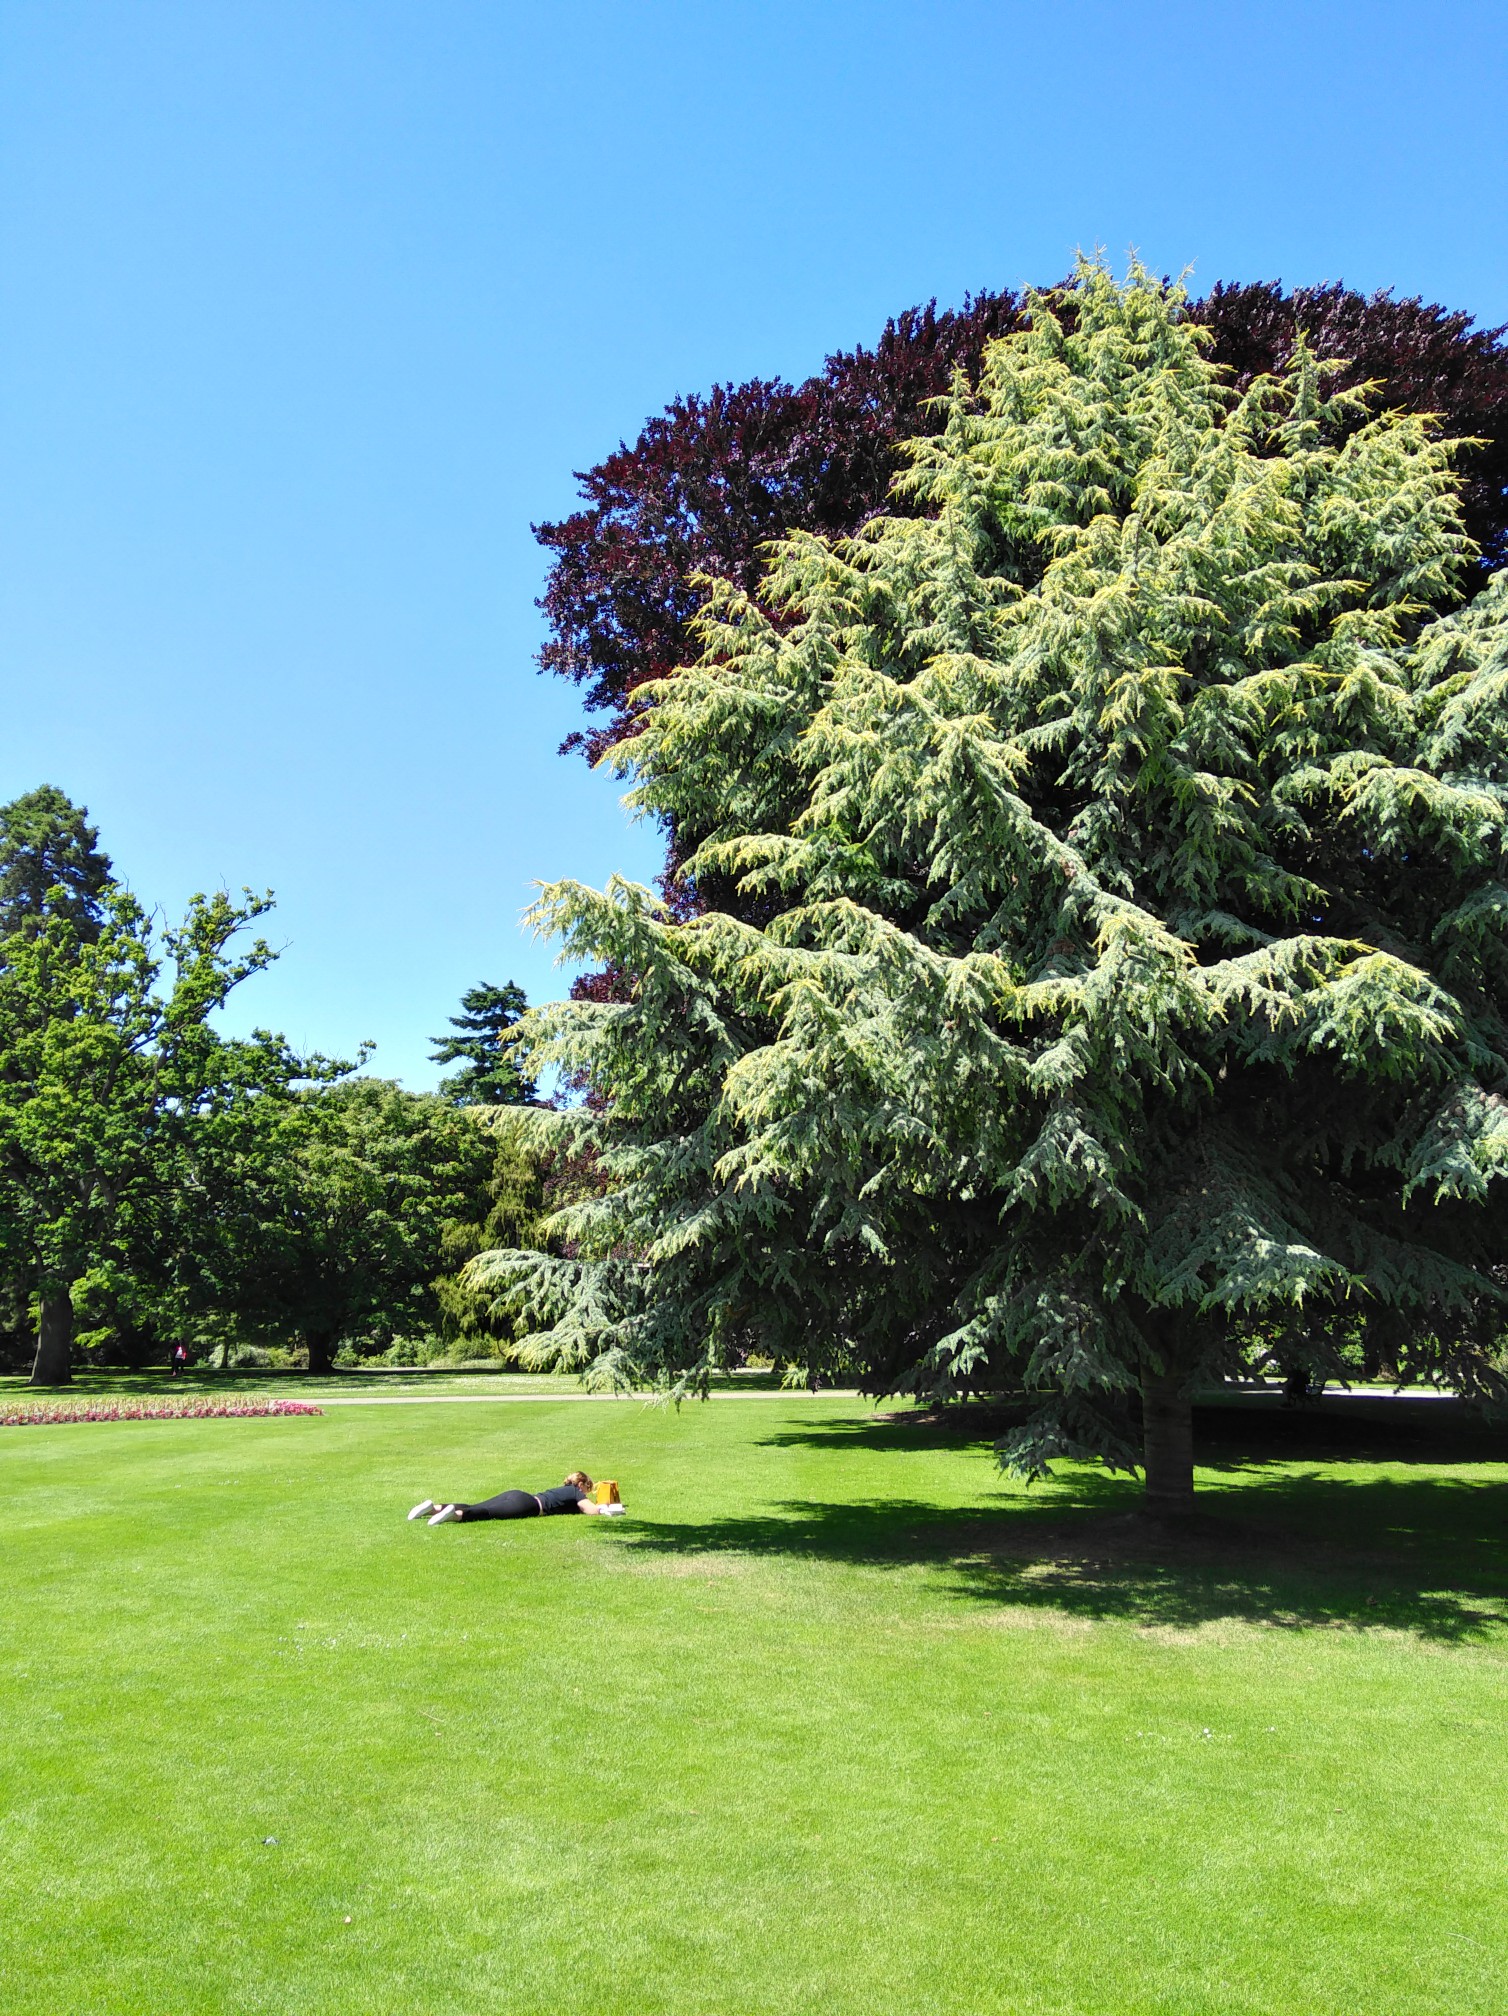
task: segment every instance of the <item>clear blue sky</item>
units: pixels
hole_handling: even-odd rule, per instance
[[[517,922],[536,878],[653,872],[657,840],[624,821],[612,782],[554,751],[579,718],[574,691],[534,672],[543,557],[527,527],[572,505],[573,477],[677,393],[755,374],[805,375],[909,303],[1062,274],[1076,245],[1138,246],[1153,266],[1216,277],[1388,286],[1508,321],[1508,12],[1495,4],[1104,4],[870,0],[517,5],[505,0],[0,0],[0,796],[51,780],[88,803],[123,874],[168,910],[206,884],[274,886],[285,955],[238,1012],[328,1050],[376,1037],[374,1068],[424,1086],[427,1042],[472,980],[513,976],[545,999],[563,980]]]

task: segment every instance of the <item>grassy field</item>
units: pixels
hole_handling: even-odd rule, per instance
[[[1174,1553],[1125,1517],[1135,1487],[1083,1471],[1029,1495],[1001,1485],[985,1442],[836,1399],[721,1400],[681,1413],[549,1398],[513,1406],[332,1407],[323,1417],[0,1430],[4,1522],[0,1622],[0,2010],[66,2016],[399,2016],[817,2016],[1290,2012],[1498,2012],[1508,2005],[1508,1534],[1508,1465],[1473,1449],[1304,1451],[1255,1464],[1238,1435],[1212,1445],[1205,1533]],[[430,1530],[402,1519],[417,1497],[553,1481],[575,1464],[621,1479],[631,1517]]]

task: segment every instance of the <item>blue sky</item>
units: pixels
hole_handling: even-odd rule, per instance
[[[564,982],[518,921],[536,878],[653,873],[657,838],[625,822],[613,782],[554,752],[579,717],[575,691],[534,672],[544,558],[527,527],[571,507],[573,477],[677,393],[759,373],[801,377],[912,302],[1060,275],[1077,245],[1138,246],[1151,265],[1216,277],[1389,286],[1508,322],[1505,10],[1495,4],[833,4],[506,4],[506,0],[0,1],[0,797],[51,780],[87,803],[137,893],[172,910],[196,887],[273,886],[283,960],[246,989],[235,1015],[332,1051],[375,1037],[373,1068],[425,1086],[427,1041],[474,979],[516,977],[540,1000]]]

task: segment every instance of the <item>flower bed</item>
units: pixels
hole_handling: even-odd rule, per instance
[[[179,1400],[145,1401],[122,1400],[14,1401],[0,1399],[0,1426],[43,1425],[74,1422],[302,1415],[320,1415],[324,1410],[311,1403],[288,1399],[252,1400],[185,1399]]]

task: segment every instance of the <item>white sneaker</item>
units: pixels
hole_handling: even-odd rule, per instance
[[[407,1516],[408,1520],[412,1521],[437,1509],[436,1502],[429,1498],[426,1499],[414,1507]]]
[[[433,1526],[460,1520],[461,1516],[459,1509],[454,1505],[447,1505],[436,1512],[428,1519],[428,1525]]]

